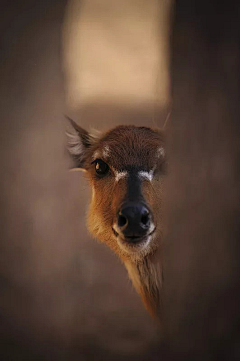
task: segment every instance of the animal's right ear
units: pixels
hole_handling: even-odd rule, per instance
[[[165,133],[168,129],[170,125],[171,121],[171,110],[170,110],[165,120],[164,124],[162,128],[162,129]]]
[[[68,117],[66,117],[68,121],[67,132],[66,130],[67,140],[67,149],[69,153],[74,161],[74,168],[78,168],[84,170],[85,166],[86,156],[89,149],[98,139],[96,136],[92,135],[82,128],[71,119]]]

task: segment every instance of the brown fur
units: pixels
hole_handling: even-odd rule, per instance
[[[160,248],[164,232],[164,226],[165,222],[163,217],[164,201],[164,183],[166,171],[166,161],[165,152],[160,155],[159,150],[164,149],[164,132],[144,127],[126,126],[118,126],[99,137],[95,138],[71,121],[72,128],[68,147],[69,151],[73,156],[77,166],[86,170],[86,175],[92,187],[92,198],[88,215],[88,227],[93,236],[106,244],[118,255],[125,265],[135,288],[141,296],[145,306],[153,316],[159,315],[160,306],[160,291],[162,283],[162,272],[156,259],[156,253]],[[113,226],[117,216],[117,212],[122,203],[127,200],[127,182],[125,176],[116,181],[116,175],[127,169],[132,169],[137,172],[155,170],[152,181],[142,178],[141,183],[141,193],[145,203],[152,212],[156,229],[149,244],[145,247],[127,244],[119,244],[113,231]],[[109,173],[102,178],[97,177],[93,162],[96,158],[101,159],[109,165],[110,169]],[[78,138],[80,143],[76,144]]]

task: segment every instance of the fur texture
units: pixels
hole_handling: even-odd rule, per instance
[[[160,248],[165,231],[164,210],[164,189],[166,170],[166,164],[164,132],[145,127],[125,126],[119,126],[98,137],[94,137],[71,120],[70,125],[73,129],[68,135],[68,149],[74,160],[77,167],[84,169],[92,189],[92,198],[88,214],[88,227],[93,236],[106,244],[118,255],[125,265],[135,288],[142,298],[144,305],[152,315],[158,315],[160,307],[160,292],[162,284],[162,274],[158,262],[153,259]],[[118,210],[124,202],[137,201],[145,204],[151,212],[153,218],[149,234],[143,242],[133,243],[129,242],[116,232],[116,226]],[[99,176],[96,171],[96,164],[100,158],[108,167],[108,172],[103,176]]]

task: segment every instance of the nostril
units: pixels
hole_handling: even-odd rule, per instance
[[[124,216],[120,214],[119,213],[118,220],[118,226],[121,227],[125,226],[127,223],[127,218]]]
[[[152,216],[150,212],[143,204],[139,203],[129,202],[122,207],[118,212],[117,217],[117,223],[118,233],[127,238],[132,239],[138,239],[146,235],[150,227]]]
[[[149,214],[148,213],[144,213],[146,214],[142,215],[141,219],[141,223],[145,226],[147,226],[149,222]]]

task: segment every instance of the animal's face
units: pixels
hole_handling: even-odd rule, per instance
[[[69,135],[68,149],[76,161],[76,166],[84,169],[92,187],[92,196],[88,220],[88,226],[91,233],[98,239],[104,242],[118,254],[123,260],[130,259],[138,260],[155,250],[159,245],[164,231],[163,208],[164,183],[166,171],[166,160],[163,133],[145,127],[125,126],[119,126],[99,137],[93,137],[84,130],[72,122],[72,131]]]

